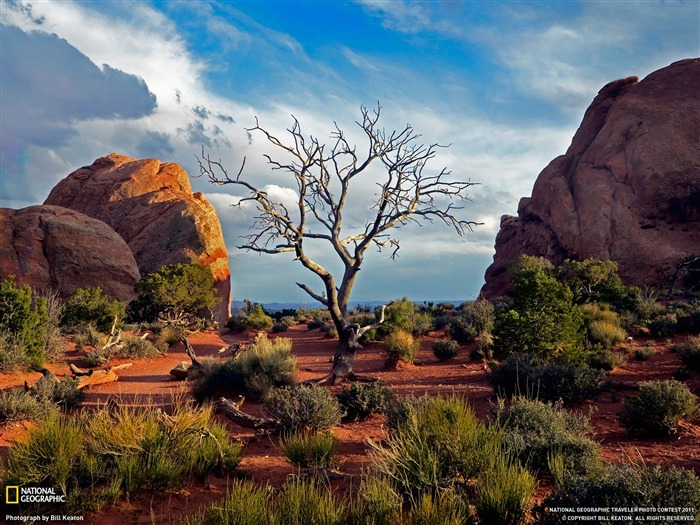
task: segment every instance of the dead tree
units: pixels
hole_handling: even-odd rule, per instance
[[[363,328],[352,324],[348,315],[348,306],[352,290],[368,249],[373,246],[379,250],[388,249],[395,260],[400,244],[393,231],[406,223],[439,220],[450,226],[461,236],[478,223],[458,218],[455,212],[462,208],[454,202],[467,200],[466,190],[475,183],[454,180],[446,169],[430,174],[425,168],[441,146],[435,143],[427,145],[419,142],[420,137],[408,123],[401,131],[388,132],[379,126],[380,105],[374,111],[361,106],[361,121],[356,122],[364,134],[367,144],[363,150],[351,144],[337,123],[329,146],[302,132],[300,124],[294,116],[287,143],[260,127],[259,122],[248,131],[261,133],[287,159],[283,162],[264,155],[272,170],[287,173],[296,189],[297,199],[293,209],[273,200],[268,193],[243,178],[244,161],[237,175],[230,177],[222,162],[213,160],[202,150],[199,176],[206,176],[213,184],[238,186],[246,192],[237,205],[249,201],[255,202],[259,213],[251,233],[241,248],[268,254],[291,252],[301,264],[321,280],[324,292],[319,293],[306,284],[296,284],[328,310],[340,337],[331,372],[325,379],[335,381],[345,378],[354,379],[353,364]],[[347,229],[344,222],[347,202],[354,188],[377,183],[378,191],[363,226]],[[324,242],[342,263],[343,271],[339,283],[331,272],[310,258],[307,245],[312,242]]]
[[[170,371],[170,374],[179,380],[192,379],[202,373],[202,366],[194,351],[194,350],[186,338],[182,336],[181,340],[185,346],[186,352],[191,362],[188,366],[187,361],[183,361]]]

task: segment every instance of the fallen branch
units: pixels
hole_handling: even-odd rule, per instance
[[[134,363],[126,363],[124,364],[115,366],[108,369],[97,370],[93,370],[87,375],[79,376],[77,388],[81,389],[89,387],[118,381],[119,377],[115,372],[115,370],[125,369],[132,366]]]
[[[191,361],[190,365],[185,361],[181,362],[169,372],[178,380],[192,379],[202,373],[202,367],[201,363],[198,359],[194,350],[186,338],[182,337],[182,341],[185,346],[186,352]]]
[[[241,427],[257,430],[273,430],[279,427],[279,421],[275,419],[261,418],[244,413],[239,409],[243,402],[236,403],[223,397],[215,402],[215,413],[223,415]]]

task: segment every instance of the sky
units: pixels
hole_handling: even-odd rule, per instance
[[[642,77],[677,60],[700,56],[700,1],[379,1],[363,0],[210,2],[206,1],[0,1],[0,207],[19,208],[42,203],[53,186],[72,171],[110,153],[179,163],[193,176],[199,173],[196,156],[204,150],[235,173],[245,157],[244,178],[286,202],[294,199],[296,185],[287,174],[272,171],[263,155],[280,156],[261,134],[248,131],[256,122],[282,138],[296,117],[305,133],[329,142],[336,123],[361,150],[360,107],[381,105],[381,125],[390,132],[410,124],[426,143],[445,144],[425,170],[436,173],[447,167],[454,180],[474,181],[459,216],[482,224],[461,238],[443,224],[405,225],[397,234],[402,246],[395,262],[385,253],[368,253],[353,292],[353,301],[382,301],[406,296],[413,300],[472,299],[478,295],[486,267],[491,263],[501,215],[516,214],[519,198],[529,196],[538,173],[568,147],[587,106],[605,83],[633,75]],[[239,249],[254,222],[255,209],[249,205],[233,208],[243,194],[234,187],[213,185],[203,178],[192,178],[194,191],[202,191],[217,209],[229,252],[234,300],[301,302],[310,298],[293,283],[302,281],[320,292],[319,281],[288,254],[262,255]],[[353,189],[346,214],[349,229],[365,220],[381,173],[372,172]],[[311,256],[337,273],[340,267],[322,246],[308,245]]]

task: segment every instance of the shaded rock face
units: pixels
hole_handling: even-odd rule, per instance
[[[208,266],[214,275],[218,296],[222,298],[214,313],[219,322],[225,321],[230,314],[231,291],[228,257],[219,220],[214,208],[201,193],[193,194],[188,175],[178,164],[162,163],[156,159],[138,160],[114,154],[97,159],[92,165],[78,169],[63,180],[51,191],[45,203],[69,208],[104,221],[123,237],[132,251],[142,275],[157,271],[162,265],[194,262]]]
[[[137,264],[126,242],[111,228],[105,223],[78,212],[60,207],[44,205],[25,208],[18,210],[0,208],[0,278],[15,274],[17,283],[21,285],[27,284],[37,289],[53,289],[66,296],[79,288],[99,285],[108,296],[124,301],[130,301],[135,297],[134,286],[140,277]]]
[[[530,198],[523,198],[519,204],[517,217],[504,216],[496,240],[496,251],[493,264],[486,270],[484,293],[489,299],[507,293],[511,285],[506,265],[521,254],[542,256],[557,264],[568,258],[581,260],[587,258],[617,261],[622,279],[627,283],[640,286],[663,284],[677,261],[685,255],[700,252],[700,87],[700,59],[688,59],[673,64],[651,74],[641,81],[634,77],[615,81],[603,87],[586,112],[572,143],[565,154],[554,159],[538,176]]]

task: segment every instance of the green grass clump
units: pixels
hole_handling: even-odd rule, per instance
[[[412,364],[420,349],[420,342],[409,332],[402,329],[397,329],[387,336],[385,340],[387,357],[388,362],[395,363],[399,361],[403,361]]]
[[[353,504],[350,510],[349,522],[367,525],[402,525],[402,508],[403,502],[401,497],[386,478],[370,475],[362,478],[357,499]]]
[[[334,426],[338,424],[343,414],[338,402],[328,389],[323,387],[300,385],[276,389],[269,395],[266,401],[266,406],[273,416],[279,420],[281,432],[290,434],[305,431],[320,431],[329,430]]]
[[[653,348],[647,347],[643,347],[635,350],[634,356],[637,361],[646,361],[650,359],[655,353]]]
[[[436,341],[433,345],[432,349],[435,356],[438,360],[442,361],[456,357],[459,353],[460,349],[460,346],[458,342],[454,340],[448,341]]]
[[[505,448],[525,465],[535,469],[546,468],[549,456],[558,452],[564,459],[564,467],[567,471],[579,473],[589,472],[597,467],[598,444],[585,436],[590,433],[589,418],[582,415],[571,413],[564,409],[561,402],[550,403],[515,395],[509,404],[500,398],[494,409],[494,422],[503,429],[503,440]]]
[[[492,523],[502,525],[520,525],[526,523],[529,515],[530,502],[537,488],[537,482],[535,478],[529,471],[519,464],[510,462],[507,458],[501,457],[490,470],[485,473],[479,481],[474,496],[474,504],[481,523]]]
[[[249,481],[236,481],[222,501],[213,503],[195,515],[181,520],[181,525],[269,525],[270,521],[269,511],[270,497],[269,486],[257,486]]]
[[[345,521],[346,506],[344,502],[337,502],[328,488],[314,481],[305,481],[296,477],[284,485],[275,501],[272,525],[343,525]]]
[[[661,436],[675,433],[678,423],[682,419],[693,419],[698,414],[698,401],[686,385],[676,380],[668,380],[666,381],[652,381],[639,383],[639,392],[636,396],[625,399],[623,403],[623,411],[620,415],[620,421],[630,435]]]
[[[144,358],[153,357],[161,353],[154,343],[141,337],[132,336],[130,337],[125,337],[122,345],[118,345],[116,350],[111,355],[124,358]]]
[[[364,419],[375,413],[383,413],[389,403],[394,397],[393,392],[390,388],[384,387],[381,382],[367,383],[357,383],[353,382],[349,387],[344,385],[342,391],[336,396],[345,415],[349,420]]]
[[[30,359],[23,347],[20,340],[8,333],[0,332],[0,372],[8,372],[12,370],[29,367],[30,363]]]
[[[285,457],[295,466],[301,468],[330,468],[333,462],[335,453],[337,446],[337,442],[330,432],[323,432],[319,433],[311,432],[303,432],[280,437],[280,447]]]
[[[264,333],[249,347],[224,363],[211,360],[203,360],[203,375],[191,383],[193,395],[199,401],[212,397],[223,390],[237,390],[256,400],[265,400],[274,388],[293,385],[296,368],[296,359],[291,351],[292,343],[290,339],[284,338],[277,338],[271,341]]]
[[[467,522],[469,515],[469,508],[461,498],[450,492],[443,492],[435,494],[422,494],[412,507],[409,516],[409,525],[462,525]]]

